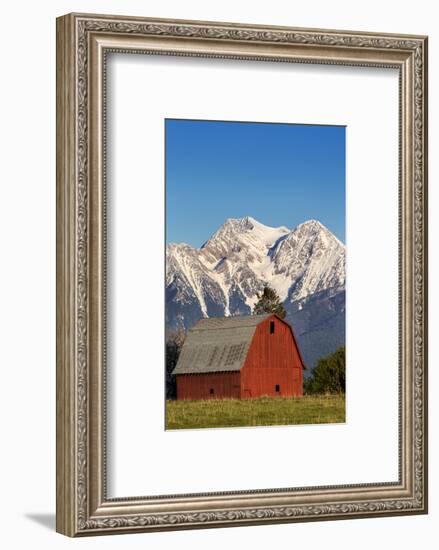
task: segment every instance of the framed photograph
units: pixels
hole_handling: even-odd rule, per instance
[[[167,119],[165,123],[166,191],[166,284],[165,288],[166,364],[166,429],[329,423],[345,422],[345,245],[314,216],[324,220],[344,240],[345,217],[345,127],[255,122]],[[294,228],[267,226],[251,216],[238,217],[248,211],[267,221],[292,220]]]
[[[73,536],[427,513],[427,37],[417,36],[69,13],[57,20],[57,531]]]

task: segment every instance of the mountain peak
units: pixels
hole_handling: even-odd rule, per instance
[[[217,233],[223,229],[233,229],[242,232],[252,231],[255,230],[259,232],[277,232],[285,233],[290,232],[288,228],[284,226],[274,227],[266,225],[260,222],[254,218],[250,216],[246,216],[242,218],[228,218],[216,233]]]
[[[228,256],[228,253],[246,250],[248,254],[252,256],[257,250],[265,256],[267,249],[273,246],[280,238],[289,233],[289,229],[285,227],[272,227],[262,224],[253,217],[247,216],[242,218],[228,218],[223,224],[202,247],[203,251],[209,249],[218,258]]]
[[[249,216],[241,218],[228,218],[219,229],[220,230],[224,228],[233,228],[237,230],[249,230],[253,229],[254,225],[258,223],[255,219]]]
[[[291,235],[312,235],[316,236],[320,235],[324,238],[328,238],[332,241],[343,247],[345,246],[328,228],[319,221],[314,219],[310,219],[298,225],[291,231]]]
[[[310,219],[301,223],[295,227],[292,231],[293,232],[305,231],[314,233],[323,231],[332,234],[330,230],[319,221],[314,219]]]
[[[310,219],[303,222],[296,227],[311,227],[326,228],[321,222],[315,219]]]

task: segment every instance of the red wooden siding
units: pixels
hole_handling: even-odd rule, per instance
[[[240,398],[240,371],[237,372],[202,373],[200,374],[180,374],[176,376],[177,386],[177,399],[195,400],[204,399],[227,398]],[[209,392],[213,388],[213,395]]]
[[[220,372],[180,373],[176,375],[177,389],[177,399],[197,400],[202,399],[235,398],[255,398],[263,396],[281,396],[287,397],[303,395],[303,380],[302,361],[290,325],[273,315],[261,321],[256,327],[244,362],[240,371]]]
[[[257,327],[244,365],[241,370],[241,397],[246,398],[258,397],[263,395],[272,396],[303,396],[302,363],[290,327],[275,316],[266,319]],[[274,333],[270,333],[270,323],[274,323]],[[280,391],[275,391],[278,385]]]

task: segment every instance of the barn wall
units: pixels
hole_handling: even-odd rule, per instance
[[[177,399],[189,399],[193,400],[198,399],[240,398],[240,372],[223,372],[221,373],[189,374],[183,374],[177,375]],[[211,387],[214,391],[213,396],[210,392]]]
[[[277,318],[273,317],[264,321],[257,327],[244,365],[241,371],[241,394],[243,398],[254,398],[262,395],[273,396],[301,396],[303,392],[303,378],[301,362],[290,328]],[[270,334],[270,320],[275,323],[274,334]],[[276,385],[279,385],[280,392],[276,392]]]

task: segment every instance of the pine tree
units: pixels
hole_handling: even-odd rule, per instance
[[[265,286],[262,294],[258,295],[258,300],[254,307],[253,312],[254,315],[258,315],[267,313],[271,313],[275,314],[283,320],[286,316],[286,311],[281,302],[279,297],[275,291],[269,286]]]

